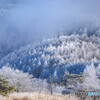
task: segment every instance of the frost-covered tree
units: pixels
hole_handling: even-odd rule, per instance
[[[51,94],[53,94],[54,83],[53,82],[52,75],[50,73],[49,80],[49,88],[48,88]]]
[[[100,63],[99,63],[97,68],[96,69],[98,78],[100,79]]]
[[[99,80],[97,75],[97,71],[93,63],[89,65],[87,65],[87,66],[85,70],[84,69],[84,74],[85,78],[84,81],[81,85],[83,88],[88,89],[93,89],[91,90],[95,89],[93,90],[100,89],[100,80]]]
[[[2,67],[4,68],[0,69],[0,74],[4,76],[9,83],[10,85],[15,87],[15,91],[19,92],[23,91],[21,92],[27,91],[31,91],[32,89],[32,76],[27,73],[23,73],[22,71],[11,69],[12,68],[5,66],[7,67]]]
[[[48,84],[47,80],[44,79],[44,80],[36,78],[34,78],[32,82],[32,84],[33,90],[31,91],[35,91],[36,93],[36,91],[40,93],[43,92],[41,93],[45,92],[43,93],[48,93],[48,88],[49,84]]]
[[[15,91],[20,92],[24,92],[33,91],[37,92],[36,91],[40,93],[42,92],[47,93],[49,93],[49,86],[50,86],[48,82],[46,82],[48,81],[44,79],[44,80],[36,78],[34,78],[30,75],[27,73],[23,73],[22,71],[11,69],[10,67],[6,66],[7,67],[2,67],[4,68],[0,69],[0,74],[4,76],[9,83],[10,85],[15,87]]]

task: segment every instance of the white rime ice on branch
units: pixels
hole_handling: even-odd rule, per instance
[[[32,76],[27,73],[23,73],[22,71],[11,69],[10,67],[6,66],[1,69],[0,70],[0,74],[4,76],[7,80],[11,86],[14,86],[16,91],[18,92],[31,91],[32,89]]]
[[[2,66],[3,66],[8,63],[13,67],[15,68],[22,65],[25,66],[19,69],[21,69],[23,70],[31,68],[30,70],[35,68],[36,66],[40,66],[40,64],[43,68],[44,66],[48,67],[49,63],[50,64],[51,59],[52,60],[54,61],[54,65],[69,64],[71,65],[79,63],[87,63],[91,62],[98,63],[100,60],[100,37],[94,35],[88,36],[87,34],[77,35],[79,34],[75,34],[73,35],[62,35],[56,38],[53,38],[45,40],[46,41],[42,43],[36,46],[35,46],[31,44],[20,49],[9,54],[5,57],[1,59],[0,64]],[[26,62],[28,67],[25,67],[26,66]]]
[[[24,73],[21,71],[12,69],[8,66],[4,66],[1,70],[0,68],[0,75],[3,75],[12,87],[13,85],[15,89],[15,91],[20,92],[29,92],[33,91],[41,93],[41,92],[44,93],[50,93],[50,86],[49,88],[50,84],[46,81],[48,80],[43,79],[45,80],[34,78],[30,75],[28,73]],[[54,87],[53,88],[53,92],[60,93],[61,93],[61,91],[65,88],[60,86],[56,86]]]
[[[84,70],[84,74],[85,78],[83,83],[81,84],[83,88],[90,89],[91,89],[94,90],[92,89],[96,90],[100,90],[100,78],[99,80],[100,76],[100,63],[97,67],[96,69],[93,63],[91,65],[87,65],[86,69]],[[98,71],[98,69],[99,69],[99,70]],[[98,76],[99,76],[99,77],[98,78]]]

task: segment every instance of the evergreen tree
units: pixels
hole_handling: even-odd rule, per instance
[[[0,94],[4,96],[7,96],[7,94],[14,91],[14,87],[13,86],[9,86],[8,84],[8,80],[7,82],[6,79],[2,76],[0,74]]]
[[[25,73],[21,71],[16,69],[16,70],[13,69],[9,67],[2,67],[4,68],[0,69],[0,74],[4,76],[7,80],[9,82],[9,86],[10,85],[15,87],[15,91],[20,92],[27,92],[32,90],[32,77],[34,76],[27,74],[29,73]]]

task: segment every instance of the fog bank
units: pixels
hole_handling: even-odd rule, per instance
[[[89,31],[93,31],[94,30],[99,29],[100,23],[100,8],[99,3],[100,5],[100,0],[20,0],[16,2],[14,2],[14,6],[9,10],[5,16],[1,17],[0,18],[0,44],[4,46],[13,47],[13,45],[16,49],[16,46],[23,45],[32,42],[41,40],[44,38],[49,38],[53,36],[57,35],[61,32],[69,32],[74,30],[78,30],[81,28],[85,28]],[[2,49],[3,47],[1,46],[0,48]],[[6,0],[4,1],[8,2]]]

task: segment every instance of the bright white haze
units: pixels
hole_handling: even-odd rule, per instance
[[[9,48],[13,46],[16,48],[17,46],[31,42],[37,41],[48,37],[48,38],[59,34],[61,32],[69,32],[74,30],[78,30],[81,28],[87,28],[88,31],[92,31],[99,28],[100,24],[100,0],[18,0],[18,1],[14,6],[13,8],[9,10],[7,14],[2,18],[1,16],[0,19],[0,45],[1,43],[0,49],[1,49],[8,46]],[[6,1],[8,0],[4,0]]]

